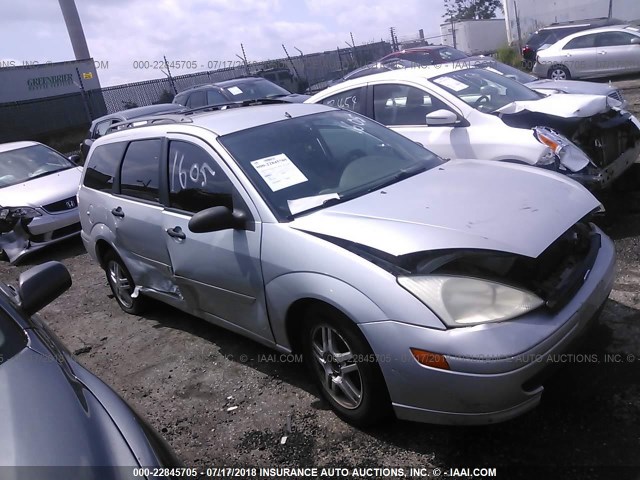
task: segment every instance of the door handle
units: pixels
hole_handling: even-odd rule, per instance
[[[597,53],[600,55],[606,55],[607,52],[605,51],[601,51]]]
[[[120,218],[124,218],[125,215],[121,207],[119,205],[118,207],[111,210],[111,214],[116,217]]]
[[[170,228],[166,230],[167,234],[173,238],[181,239],[182,240],[186,238],[185,234],[179,226],[177,226],[173,228]]]

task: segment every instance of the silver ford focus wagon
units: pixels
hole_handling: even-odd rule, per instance
[[[125,312],[140,314],[151,297],[284,352],[302,352],[321,394],[340,417],[359,426],[374,423],[389,415],[416,421],[475,424],[504,421],[537,406],[543,391],[542,381],[555,355],[566,351],[598,314],[613,285],[615,255],[613,244],[589,219],[603,207],[582,185],[553,172],[512,164],[475,160],[448,162],[423,147],[363,116],[321,105],[279,104],[223,107],[116,126],[116,132],[98,139],[90,149],[79,192],[83,242],[91,256],[102,265],[117,301]]]

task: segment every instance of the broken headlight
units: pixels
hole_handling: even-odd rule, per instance
[[[560,166],[573,172],[578,172],[587,166],[591,161],[589,157],[577,146],[567,138],[549,127],[534,127],[533,130],[535,138],[541,143],[549,147],[550,151],[545,152],[538,161],[536,165],[548,165],[554,163],[557,158]]]
[[[0,221],[6,221],[12,219],[30,219],[41,216],[41,213],[33,207],[0,207]]]
[[[35,208],[29,207],[0,207],[0,233],[6,233],[12,231],[18,222],[18,221],[22,221],[25,226],[34,218],[42,215]]]
[[[522,315],[543,305],[543,300],[534,294],[525,290],[495,282],[476,278],[448,275],[430,275],[426,276],[398,276],[398,283],[415,296],[428,307],[449,327],[461,327],[507,320]]]

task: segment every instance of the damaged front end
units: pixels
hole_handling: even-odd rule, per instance
[[[43,216],[35,207],[24,207],[0,207],[0,255],[4,256],[13,264],[19,260],[23,255],[29,252],[32,246],[32,241],[28,226],[34,218]]]
[[[630,113],[606,103],[598,112],[589,112],[588,116],[575,115],[565,117],[539,111],[532,111],[525,108],[512,112],[501,112],[500,117],[509,126],[520,128],[531,128],[536,139],[550,148],[551,153],[544,166],[564,174],[579,182],[591,190],[600,190],[608,187],[636,162],[640,154],[640,122]]]
[[[573,298],[587,279],[594,265],[601,246],[601,237],[586,219],[575,224],[535,258],[503,252],[474,249],[461,249],[420,252],[399,256],[393,256],[354,243],[332,240],[349,250],[396,275],[399,284],[415,296],[434,312],[447,327],[454,328],[509,320],[542,307],[551,312],[557,312]]]

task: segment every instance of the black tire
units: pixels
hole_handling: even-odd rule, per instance
[[[135,284],[128,270],[120,258],[114,251],[110,250],[105,255],[103,261],[104,268],[108,283],[114,296],[122,310],[130,314],[137,315],[143,312],[146,307],[146,300],[142,295],[138,295],[135,299],[130,296],[134,292]]]
[[[571,74],[569,70],[566,66],[562,65],[554,65],[548,70],[547,77],[548,79],[567,80],[571,80]]]
[[[391,404],[386,385],[376,358],[366,340],[353,322],[329,306],[315,305],[306,310],[301,337],[301,343],[306,364],[321,395],[330,405],[337,415],[349,423],[361,427],[373,425],[391,417]],[[331,331],[333,351],[321,348],[324,336]],[[351,353],[351,359],[342,356],[346,351]]]

